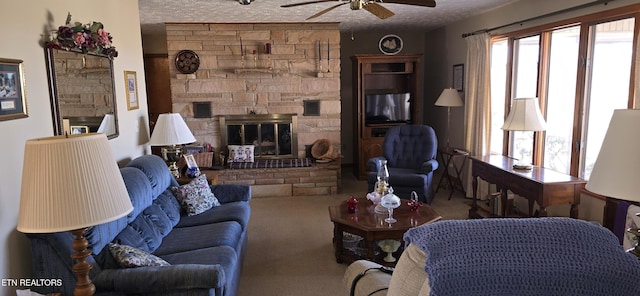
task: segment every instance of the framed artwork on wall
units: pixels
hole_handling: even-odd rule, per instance
[[[453,66],[453,88],[457,90],[459,92],[463,92],[464,90],[464,64],[458,64]]]
[[[127,109],[130,110],[139,109],[139,103],[137,93],[137,80],[135,71],[124,71],[125,85],[126,89]]]
[[[0,121],[21,118],[28,117],[26,102],[24,78],[23,61],[15,59],[6,59],[0,58]]]

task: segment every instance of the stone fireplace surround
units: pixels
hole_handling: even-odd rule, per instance
[[[225,115],[270,114],[297,114],[297,158],[306,157],[305,147],[322,138],[329,139],[336,147],[340,147],[340,35],[337,23],[256,23],[240,24],[194,23],[186,24],[170,23],[165,25],[170,66],[172,105],[173,112],[181,113],[198,141],[212,144],[216,151],[224,150],[220,117]],[[251,184],[254,197],[265,196],[295,196],[337,193],[339,185],[340,164],[338,160],[327,164],[316,164],[312,167],[277,169],[226,169],[218,176],[221,184]],[[200,56],[200,67],[195,74],[180,74],[171,63],[179,51],[185,49],[192,50]],[[211,102],[212,118],[195,118],[192,105],[199,102]],[[320,116],[304,116],[304,105],[306,101],[319,101]],[[267,55],[261,50],[266,43],[271,43],[271,54]],[[329,46],[331,53],[331,61],[326,59]],[[240,47],[242,42],[245,55],[243,59]],[[320,56],[317,49],[319,41],[321,45]],[[320,64],[324,70],[320,73]]]

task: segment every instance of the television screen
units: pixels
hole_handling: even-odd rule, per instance
[[[365,95],[365,124],[375,123],[402,122],[407,122],[411,120],[411,104],[410,93],[394,94],[391,93],[387,94],[373,94]]]

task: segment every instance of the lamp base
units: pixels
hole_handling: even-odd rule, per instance
[[[168,164],[168,168],[171,173],[177,180],[181,175],[176,163],[182,156],[182,148],[174,145],[175,146],[167,146],[162,148],[161,151],[163,158]]]
[[[635,235],[636,246],[633,248],[626,251],[634,255],[639,259],[640,259],[640,245],[637,243],[640,242],[640,229],[636,228],[630,228],[626,230],[628,231],[627,232],[632,234]]]
[[[517,163],[513,165],[513,169],[516,170],[524,170],[529,171],[527,170],[532,170],[533,167],[532,164],[522,163]]]
[[[72,268],[73,272],[76,274],[77,278],[76,286],[74,290],[74,296],[87,296],[94,295],[96,289],[89,276],[89,272],[92,268],[92,264],[84,260],[91,255],[91,251],[87,249],[89,244],[84,235],[87,228],[84,228],[70,231],[75,237],[74,241],[72,243],[72,248],[76,251],[70,257],[76,261]]]

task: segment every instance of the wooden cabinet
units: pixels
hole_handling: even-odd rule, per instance
[[[417,124],[422,123],[422,91],[420,87],[422,81],[420,67],[421,54],[387,55],[369,55],[352,55],[353,74],[354,130],[354,162],[355,176],[359,179],[366,179],[367,171],[366,163],[369,158],[382,155],[382,145],[386,131],[391,127],[404,124]]]

